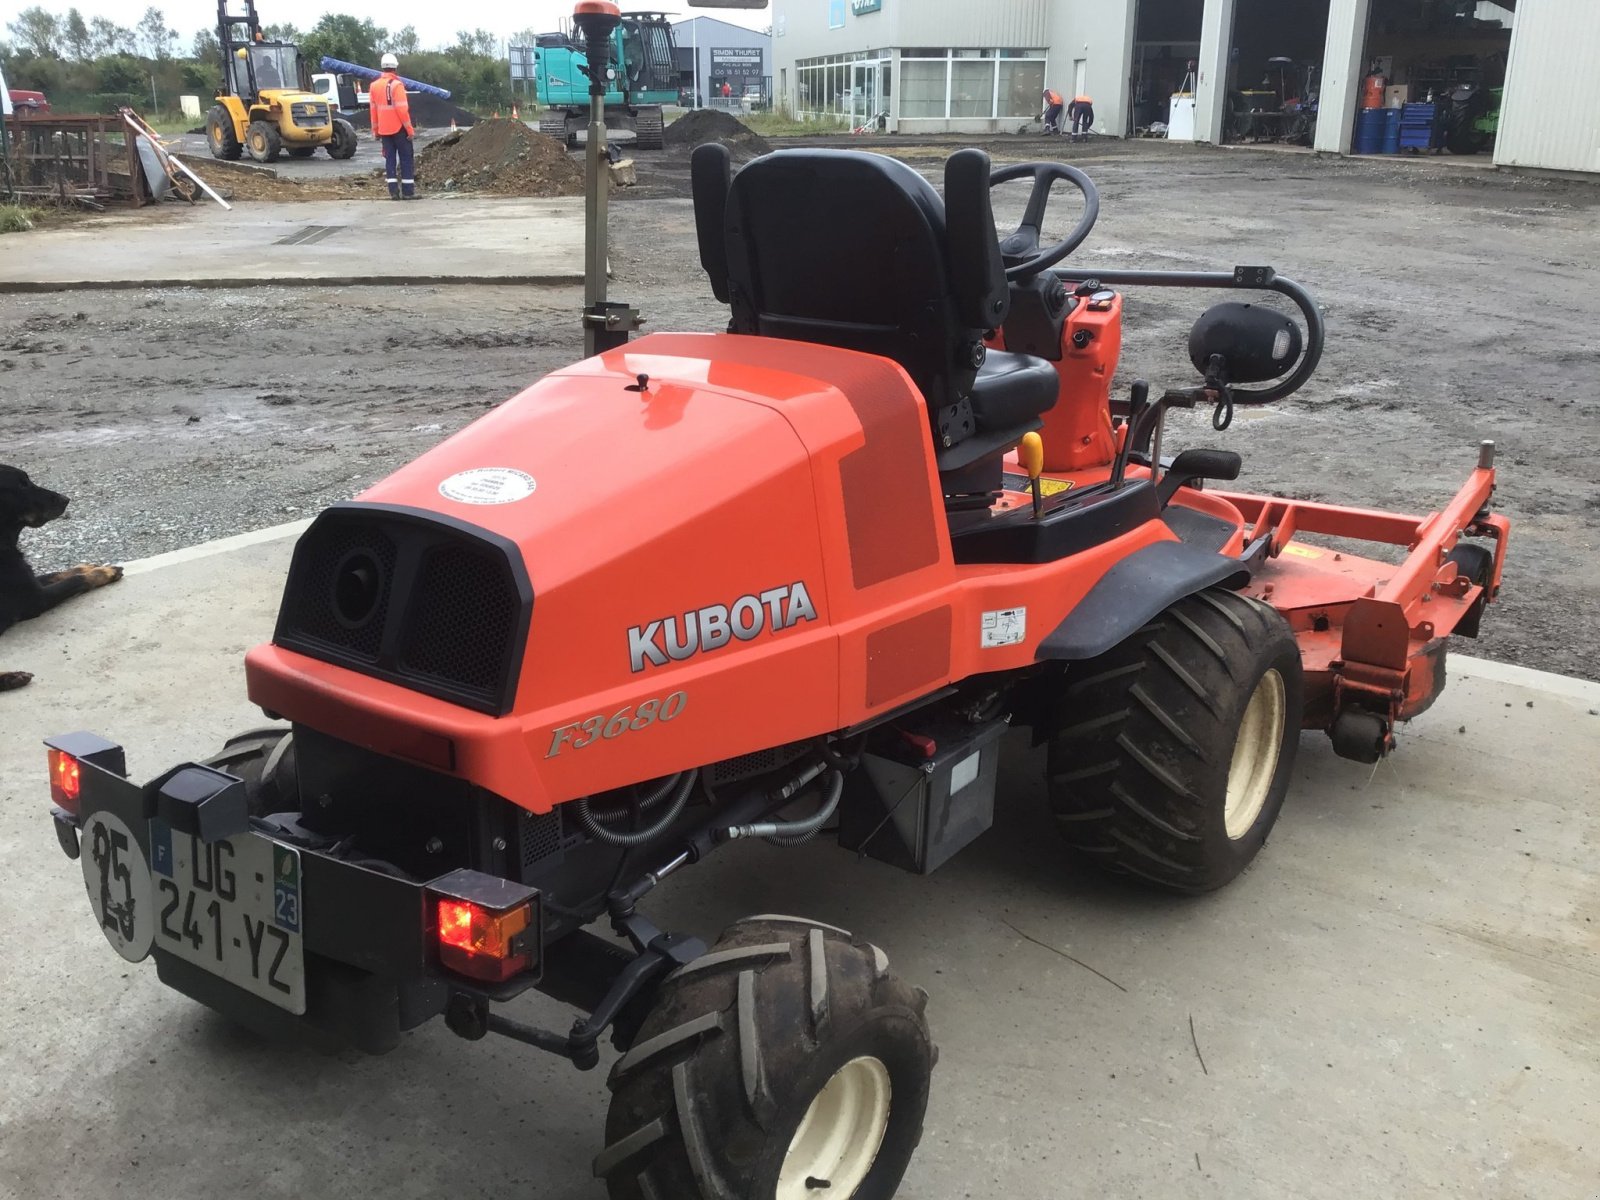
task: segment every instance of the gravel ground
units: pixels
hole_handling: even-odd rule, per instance
[[[1246,455],[1241,488],[1425,513],[1442,503],[1471,471],[1480,437],[1499,441],[1503,479],[1497,505],[1515,521],[1505,592],[1475,653],[1593,679],[1600,678],[1600,640],[1592,621],[1600,586],[1595,530],[1600,504],[1593,448],[1600,444],[1600,404],[1587,386],[1599,369],[1600,186],[1583,183],[1261,152],[1118,144],[1076,149],[1103,192],[1102,220],[1076,261],[1109,267],[1226,268],[1238,262],[1268,262],[1310,287],[1326,308],[1330,343],[1317,377],[1297,396],[1268,410],[1244,412],[1226,434],[1211,433],[1204,414],[1179,414],[1166,444],[1216,444]],[[357,491],[578,352],[577,290],[436,287],[399,289],[156,290],[7,296],[0,310],[0,457],[76,498],[69,518],[29,535],[26,545],[40,571],[82,560],[122,561],[306,515]],[[727,319],[698,270],[683,154],[638,155],[642,185],[613,207],[614,296],[640,303],[654,327],[713,330]],[[1137,373],[1158,385],[1190,381],[1183,339],[1206,294],[1146,290],[1129,295],[1120,388]],[[323,321],[329,337],[320,355],[281,353],[283,329]],[[945,144],[905,141],[893,145],[935,177]],[[996,142],[997,158],[1038,155],[1033,139]],[[1074,213],[1064,196],[1056,209],[1063,229]]]

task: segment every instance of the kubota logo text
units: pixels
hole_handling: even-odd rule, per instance
[[[775,632],[818,617],[803,581],[742,596],[729,605],[711,605],[628,629],[631,670],[638,673],[648,666],[661,666],[725,646],[733,640],[750,641],[768,630]]]

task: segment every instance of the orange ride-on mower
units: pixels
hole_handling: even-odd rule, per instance
[[[943,198],[912,168],[875,154],[781,150],[731,173],[725,149],[707,146],[692,161],[701,260],[732,316],[728,334],[605,335],[603,352],[550,375],[353,501],[326,510],[297,544],[274,637],[246,658],[249,696],[280,724],[139,784],[127,779],[122,747],[85,733],[50,741],[52,813],[62,847],[80,860],[95,918],[125,959],[154,958],[161,981],[255,1029],[382,1053],[434,1016],[466,1039],[502,1036],[594,1068],[609,1037],[611,1109],[593,1168],[614,1198],[749,1200],[891,1197],[919,1140],[936,1055],[918,990],[865,938],[801,917],[752,916],[708,942],[652,924],[645,905],[658,882],[751,837],[789,847],[822,837],[917,873],[929,873],[990,826],[1008,725],[1048,744],[1048,794],[1067,840],[1089,861],[1182,893],[1218,888],[1248,865],[1279,816],[1302,728],[1328,731],[1341,755],[1372,762],[1441,688],[1446,637],[1475,630],[1499,583],[1508,525],[1488,508],[1495,477],[1487,450],[1458,496],[1425,519],[1227,493],[1209,485],[1239,475],[1239,456],[1210,448],[1163,455],[1162,413],[1203,403],[1223,428],[1233,407],[1281,399],[1307,380],[1323,347],[1323,322],[1305,290],[1265,268],[1187,275],[1056,269],[1095,223],[1095,187],[1075,168],[1048,162],[996,172],[976,149],[949,159]],[[1201,384],[1111,400],[1124,285],[1272,291],[1297,306],[1306,327],[1268,308],[1225,301],[1200,317],[1189,346]],[[1067,241],[1041,249],[1039,232],[1052,181],[1081,188],[1087,211]],[[536,1028],[500,1007],[531,988],[580,1010],[567,1031]],[[1022,228],[997,238],[989,187],[1019,175],[1035,180]],[[1300,540],[1305,533],[1405,546],[1399,565]]]

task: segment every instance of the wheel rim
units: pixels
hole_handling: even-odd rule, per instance
[[[1279,758],[1286,718],[1285,685],[1277,669],[1269,669],[1257,684],[1246,706],[1235,742],[1228,775],[1224,817],[1226,833],[1230,839],[1239,840],[1254,826],[1270,794]]]
[[[776,1200],[813,1200],[822,1193],[818,1188],[825,1180],[825,1194],[832,1200],[849,1200],[869,1174],[883,1142],[889,1118],[892,1090],[888,1070],[878,1058],[864,1055],[845,1063],[813,1099],[788,1148],[776,1190]]]

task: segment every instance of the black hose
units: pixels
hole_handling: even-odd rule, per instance
[[[669,789],[676,783],[668,808],[656,823],[645,829],[634,832],[624,832],[611,829],[600,821],[590,807],[588,797],[581,799],[575,805],[580,823],[589,834],[604,844],[624,848],[642,846],[666,832],[684,810],[699,771],[690,771],[673,777],[666,785]]]
[[[778,846],[797,846],[813,838],[834,814],[841,800],[844,783],[844,773],[833,769],[826,777],[827,791],[823,801],[816,812],[804,819],[788,822],[763,822],[729,828],[726,835],[730,839],[760,837]]]
[[[681,779],[682,773],[664,778],[655,791],[638,802],[636,809],[640,812],[648,811],[665,799]],[[610,824],[628,817],[634,810],[633,805],[622,805],[614,808],[600,809],[591,809],[591,815],[599,821]]]

